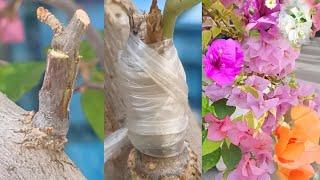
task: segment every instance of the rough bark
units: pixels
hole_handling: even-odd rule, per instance
[[[72,179],[76,180],[85,179],[85,178],[72,162],[67,155],[63,152],[50,151],[39,146],[40,141],[46,139],[46,134],[31,126],[31,119],[32,113],[26,111],[19,107],[11,101],[4,95],[0,92],[0,153],[0,179],[21,179],[25,180],[42,179],[53,179],[57,180],[64,179]]]
[[[68,109],[74,86],[78,68],[79,58],[79,49],[81,38],[85,31],[90,21],[86,13],[82,10],[77,10],[74,15],[69,24],[64,28],[56,18],[49,12],[46,9],[39,7],[37,13],[39,20],[49,25],[54,30],[54,35],[51,46],[53,48],[48,51],[46,71],[42,87],[39,93],[39,111],[34,115],[33,122],[34,126],[41,129],[52,128],[52,134],[61,138],[65,138],[69,128],[69,114]]]
[[[182,153],[177,156],[172,157],[168,158],[157,158],[146,155],[136,150],[137,149],[132,149],[129,155],[128,160],[128,166],[131,179],[136,180],[163,180],[167,179],[176,180],[196,180],[200,179],[201,174],[199,170],[197,155],[192,151],[186,142],[186,146]]]
[[[105,7],[105,65],[104,63],[105,71],[105,131],[105,135],[118,129],[123,124],[126,117],[124,105],[122,97],[119,96],[118,89],[116,81],[115,83],[116,75],[114,64],[117,60],[119,50],[123,49],[124,46],[129,36],[130,32],[130,17],[127,15],[133,13],[135,9],[134,5],[130,1],[124,0],[105,0],[104,9]]]

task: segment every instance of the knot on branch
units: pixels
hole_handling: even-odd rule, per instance
[[[51,27],[55,34],[59,34],[63,31],[63,27],[59,20],[48,10],[42,7],[39,7],[37,10],[37,17],[39,20],[40,21],[46,24]]]

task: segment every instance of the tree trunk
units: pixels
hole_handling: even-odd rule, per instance
[[[38,179],[69,179],[80,180],[85,178],[78,169],[64,152],[51,151],[40,147],[41,141],[46,140],[46,134],[33,127],[31,123],[32,113],[26,111],[18,106],[1,93],[0,94],[0,153],[0,179],[23,179],[27,180]]]

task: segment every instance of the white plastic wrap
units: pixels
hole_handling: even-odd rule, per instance
[[[186,82],[185,72],[177,53],[176,49],[173,45],[172,40],[167,40],[156,44],[152,44],[152,48],[145,44],[137,36],[130,35],[125,49],[120,52],[117,65],[118,80],[121,94],[124,99],[127,110],[127,120],[126,124],[128,129],[128,136],[135,148],[146,154],[157,157],[169,157],[177,155],[183,150],[185,133],[191,113],[188,103],[188,88]],[[164,52],[160,54],[157,52]]]

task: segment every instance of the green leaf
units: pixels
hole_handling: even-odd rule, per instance
[[[89,123],[98,137],[102,140],[104,139],[104,94],[102,90],[98,90],[88,89],[83,94],[81,98],[81,103],[85,114],[89,122]]]
[[[205,8],[206,7],[210,7],[212,4],[212,0],[202,0],[202,2]]]
[[[226,166],[228,170],[233,170],[238,164],[241,159],[242,154],[240,149],[239,147],[232,144],[230,144],[229,148],[228,145],[226,143],[223,143],[222,148],[222,156],[224,163]]]
[[[0,68],[0,91],[1,91],[8,96],[11,100],[16,101],[22,97],[25,93],[29,91],[35,86],[38,84],[41,77],[44,71],[44,63],[42,62],[33,62],[31,61],[27,63],[13,63],[5,65],[1,65]]]
[[[202,143],[205,141],[207,136],[208,130],[202,130]]]
[[[249,85],[245,85],[241,87],[242,91],[249,93],[256,98],[260,97],[259,96],[259,94],[257,90],[253,87]]]
[[[211,31],[207,30],[203,30],[202,33],[202,48],[203,50],[207,48],[208,45],[211,40],[212,35]]]
[[[211,153],[216,150],[220,147],[223,141],[213,141],[209,140],[206,138],[202,144],[202,156],[204,156]]]
[[[217,27],[218,26],[214,26],[210,29],[211,33],[211,38],[213,39],[217,37],[221,32],[221,28]]]
[[[202,117],[206,115],[208,113],[214,113],[214,107],[210,105],[208,97],[204,95],[202,95],[202,107],[201,111]]]
[[[205,172],[216,166],[216,165],[218,162],[221,156],[221,150],[219,147],[217,150],[213,152],[202,157],[202,168],[204,172]]]
[[[215,116],[219,118],[220,119],[222,119],[226,117],[226,116],[230,116],[234,113],[236,108],[235,107],[226,105],[227,99],[223,98],[225,99],[222,99],[213,103],[212,105],[214,108],[214,112]]]
[[[86,40],[82,41],[81,40],[80,49],[79,51],[81,56],[82,56],[83,60],[87,61],[91,60],[96,59],[96,54],[94,50],[91,46],[89,42]]]

